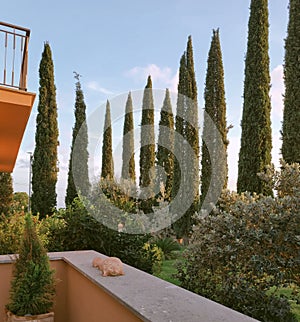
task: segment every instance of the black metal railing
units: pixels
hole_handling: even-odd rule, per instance
[[[30,35],[30,29],[25,28],[2,22],[0,22],[0,85],[16,88],[27,91],[27,79],[28,57],[28,46]]]

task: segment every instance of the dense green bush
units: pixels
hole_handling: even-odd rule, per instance
[[[271,183],[277,191],[277,196],[273,198],[246,194],[239,195],[232,193],[225,192],[220,201],[220,209],[218,208],[209,216],[199,216],[198,223],[193,232],[192,244],[185,253],[186,260],[179,266],[177,275],[183,287],[258,319],[265,321],[295,321],[294,317],[290,312],[290,305],[286,298],[279,298],[273,293],[266,295],[267,291],[273,286],[278,287],[292,282],[299,286],[300,282],[300,172],[299,165],[290,165],[282,164],[282,169],[280,173],[271,169],[263,176]]]
[[[150,273],[152,273],[154,264],[156,260],[155,256],[143,247],[149,240],[151,236],[147,234],[139,235],[132,235],[124,233],[120,233],[107,227],[93,217],[86,209],[87,203],[84,204],[80,199],[75,199],[72,205],[59,211],[56,215],[44,219],[41,225],[46,229],[42,233],[48,237],[47,245],[48,251],[76,250],[93,249],[106,255],[119,257],[123,262]]]
[[[144,248],[142,249],[146,251],[146,255],[152,263],[152,273],[157,274],[158,274],[161,272],[161,268],[164,256],[163,252],[155,243],[147,242],[146,242],[143,247]]]
[[[172,238],[170,237],[167,237],[163,238],[155,238],[153,242],[162,250],[164,257],[164,259],[172,259],[174,256],[174,252],[180,250],[180,246],[178,242]]]
[[[25,221],[24,216],[24,212],[17,212],[11,215],[3,215],[5,214],[0,215],[0,254],[12,254],[16,253],[19,248],[20,244],[21,237],[23,233]]]
[[[83,250],[92,249],[107,255],[119,257],[125,263],[150,273],[159,268],[159,262],[157,258],[157,251],[153,251],[153,246],[150,250],[145,245],[152,237],[148,234],[133,235],[124,233],[120,233],[107,227],[93,217],[87,210],[81,200],[75,199],[72,205],[52,215],[39,220],[38,216],[34,216],[33,219],[36,223],[38,234],[46,249],[51,252],[60,251]],[[7,216],[2,215],[0,218],[0,254],[7,254],[16,253],[19,247],[24,228],[24,212],[16,212]]]

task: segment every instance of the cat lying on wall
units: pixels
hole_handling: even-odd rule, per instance
[[[102,271],[102,276],[117,276],[124,275],[123,266],[123,264],[119,258],[113,257],[108,257],[104,259],[99,257],[95,257],[92,262],[92,266],[97,268]]]

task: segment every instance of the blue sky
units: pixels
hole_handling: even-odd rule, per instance
[[[244,61],[246,50],[250,0],[212,0],[208,1],[190,0],[154,0],[150,2],[133,0],[127,1],[116,0],[108,1],[46,1],[28,0],[26,1],[6,1],[1,4],[1,20],[26,27],[31,29],[29,53],[28,90],[38,93],[38,69],[44,42],[49,41],[52,50],[55,69],[60,135],[59,160],[60,170],[57,190],[59,197],[58,205],[62,207],[66,185],[66,174],[70,151],[72,128],[74,124],[74,103],[75,81],[73,77],[74,70],[83,76],[81,80],[87,106],[87,115],[103,104],[106,100],[127,92],[144,88],[148,74],[152,75],[153,87],[159,89],[176,89],[176,77],[180,57],[185,49],[188,35],[192,35],[194,51],[195,68],[198,87],[199,107],[203,108],[203,96],[207,57],[213,29],[220,28],[220,34],[225,74],[225,85],[227,108],[227,121],[234,126],[229,135],[229,187],[235,189],[238,155],[239,149],[244,73]],[[273,162],[278,165],[278,155],[281,142],[279,133],[282,119],[282,94],[283,90],[282,71],[284,48],[288,18],[288,0],[271,0],[269,5],[270,15],[270,70],[272,78],[271,94],[272,98],[273,150]],[[13,175],[15,191],[28,191],[28,174],[29,160],[27,152],[34,150],[34,141],[37,98],[23,140]],[[99,127],[103,127],[103,119],[99,119]]]

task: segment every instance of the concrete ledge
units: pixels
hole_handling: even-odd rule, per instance
[[[75,251],[73,252],[67,252],[49,253],[50,260],[62,260],[73,268],[130,310],[135,315],[143,321],[162,322],[180,322],[184,321],[193,322],[251,322],[258,321],[200,296],[127,265],[124,265],[124,269],[125,275],[116,277],[102,277],[99,271],[92,267],[92,261],[95,256],[107,257],[94,251]],[[2,255],[0,258],[0,263],[11,263],[14,257],[7,255]]]

